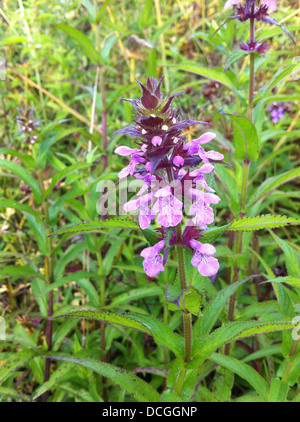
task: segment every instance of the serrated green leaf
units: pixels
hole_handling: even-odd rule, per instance
[[[242,50],[239,48],[235,50],[234,50],[232,54],[230,56],[226,61],[226,64],[224,68],[224,71],[228,70],[230,66],[240,60],[249,53],[246,51]]]
[[[287,226],[292,225],[300,225],[300,219],[296,218],[276,215],[266,214],[268,215],[262,215],[254,217],[244,217],[238,220],[234,220],[229,226],[227,230],[230,231],[254,231],[264,229],[269,229]]]
[[[269,231],[270,233],[279,246],[283,251],[284,252],[285,260],[287,271],[289,276],[297,278],[300,278],[300,274],[299,255],[287,242],[281,239],[270,230]]]
[[[189,63],[182,63],[182,64],[171,66],[180,70],[197,74],[204,77],[209,79],[214,80],[224,85],[230,89],[232,89],[232,84],[229,78],[221,71],[214,69],[210,69],[202,67],[197,64]]]
[[[234,129],[234,133],[235,151],[237,158],[242,159],[248,159],[252,161],[256,161],[259,156],[259,143],[257,133],[255,126],[251,123],[249,119],[245,117],[227,113],[222,113],[230,118],[235,122]]]
[[[243,338],[275,331],[281,331],[295,328],[295,324],[293,322],[281,321],[266,322],[254,321],[245,321],[237,322],[229,323],[217,329],[210,334],[194,340],[192,350],[192,358],[191,362],[187,364],[188,369],[198,366],[215,351],[224,344],[239,340]]]
[[[36,352],[35,352],[31,350],[29,351],[25,351],[12,354],[1,366],[0,369],[0,385],[5,380],[11,375],[15,373],[16,369],[17,369],[23,366],[36,355]]]
[[[203,303],[203,297],[199,291],[195,288],[191,286],[185,290],[182,295],[180,300],[182,308],[183,309],[188,312],[196,316],[198,316],[200,312],[202,303]]]
[[[214,298],[212,298],[206,306],[203,311],[203,317],[198,319],[193,329],[193,333],[196,338],[208,334],[217,320],[226,302],[233,293],[242,285],[248,281],[254,278],[256,276],[251,276],[236,282],[224,288],[217,293]]]
[[[246,380],[265,401],[267,400],[269,389],[268,383],[254,369],[248,365],[232,357],[227,356],[215,353],[210,357],[212,361],[237,374],[242,378]]]
[[[120,325],[150,334],[153,336],[156,343],[166,347],[173,351],[178,356],[182,356],[184,349],[184,342],[182,337],[174,332],[164,324],[154,317],[149,315],[132,312],[129,312],[125,314],[116,314],[108,311],[92,310],[77,310],[64,315],[55,316],[54,318],[69,317],[80,317],[100,320],[106,322]]]
[[[106,322],[124,326],[125,327],[130,328],[150,334],[149,329],[141,323],[132,319],[125,314],[116,314],[108,311],[94,310],[79,310],[77,311],[73,311],[67,314],[61,315],[56,315],[52,318],[72,317],[76,317],[92,319],[100,320]]]
[[[83,222],[75,225],[59,229],[50,234],[50,236],[56,235],[69,234],[91,233],[95,233],[100,232],[104,228],[117,228],[132,229],[136,229],[140,230],[138,224],[128,218],[112,218],[104,220],[96,218],[96,219],[87,222]]]
[[[57,356],[51,356],[51,359],[60,360],[60,361],[72,363],[94,371],[103,376],[109,379],[114,383],[118,385],[137,400],[143,402],[160,402],[160,395],[154,390],[155,389],[137,376],[119,367],[106,363],[100,362],[90,358],[67,357]]]
[[[271,177],[264,181],[255,191],[250,197],[247,206],[249,208],[264,197],[282,185],[300,176],[300,167],[293,169],[282,174],[277,176]]]
[[[227,230],[231,223],[230,223],[223,226],[218,227],[214,227],[203,230],[201,233],[205,238],[203,240],[202,238],[200,239],[202,243],[213,243]]]
[[[2,387],[0,387],[0,400],[2,396],[3,397],[10,397],[17,400],[17,402],[23,402],[21,401],[29,402],[31,401],[31,397],[27,396],[24,394],[20,393],[12,388]]]
[[[42,197],[39,185],[37,181],[34,177],[27,173],[27,172],[24,168],[17,164],[11,161],[5,160],[0,159],[0,167],[7,169],[17,176],[27,184],[32,190],[32,192],[36,201],[40,204],[42,200]]]
[[[265,283],[270,283],[268,282],[275,283],[285,283],[290,285],[293,287],[295,287],[300,288],[300,280],[299,276],[298,278],[290,276],[286,276],[284,277],[279,277],[273,278],[264,282]]]

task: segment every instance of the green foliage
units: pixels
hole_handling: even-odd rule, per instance
[[[293,34],[297,40],[299,17],[292,2],[280,1],[274,26],[257,23],[256,37],[267,42],[270,47],[266,55],[243,51],[238,46],[247,39],[248,23],[225,17],[224,1],[194,3],[155,1],[41,1],[2,2],[0,27],[2,56],[6,61],[5,81],[1,80],[0,123],[0,318],[0,338],[0,401],[106,402],[299,402],[299,345],[293,335],[298,329],[300,282],[299,249],[299,144],[299,103],[300,96],[298,50],[285,34]],[[211,148],[224,153],[224,161],[217,163],[209,182],[221,199],[214,207],[216,224],[203,230],[198,241],[215,245],[220,266],[216,278],[202,277],[191,264],[192,252],[184,247],[184,256],[187,287],[180,289],[176,249],[171,245],[165,272],[152,280],[145,275],[140,251],[161,239],[156,224],[142,231],[135,216],[97,218],[97,205],[100,194],[95,188],[100,181],[109,180],[118,188],[118,174],[130,158],[114,155],[115,147],[124,144],[134,149],[134,140],[114,132],[132,123],[132,106],[120,98],[135,99],[140,93],[134,79],[144,82],[150,75],[163,78],[163,93],[186,91],[172,102],[183,120],[196,119],[211,124],[185,129],[189,141],[210,130],[217,133]],[[17,109],[23,106],[33,107],[33,119],[38,121],[35,144],[25,142],[26,136],[16,122]],[[185,337],[182,318],[192,321],[192,359],[185,363]],[[255,85],[252,122],[249,110],[249,60],[255,56]],[[276,102],[284,108],[284,117],[273,124],[269,107]],[[250,162],[247,173],[243,164]],[[282,32],[282,21],[288,27]]]
[[[264,229],[272,229],[292,225],[300,225],[300,219],[296,218],[283,216],[274,215],[268,214],[270,215],[262,215],[255,217],[245,217],[239,220],[236,220],[232,223],[230,225],[228,229],[230,231],[254,231]]]
[[[118,228],[135,229],[139,229],[138,225],[128,218],[111,218],[106,220],[96,219],[86,222],[77,224],[73,226],[56,230],[55,232],[51,233],[51,235],[73,234],[84,233],[96,233],[100,231],[104,228]]]

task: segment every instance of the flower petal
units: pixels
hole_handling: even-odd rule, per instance
[[[199,272],[202,276],[208,277],[212,276],[216,274],[219,268],[219,263],[217,259],[208,255],[202,255],[202,257],[201,261],[197,267],[197,268]]]
[[[132,154],[140,151],[139,149],[133,149],[129,147],[125,146],[119,146],[121,147],[117,147],[114,152],[119,155],[121,156],[125,156],[132,155]]]

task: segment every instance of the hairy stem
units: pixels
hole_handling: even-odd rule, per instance
[[[186,274],[185,267],[184,254],[182,242],[182,226],[180,222],[176,227],[176,247],[178,259],[178,269],[180,285],[180,288],[182,292],[187,288]],[[184,353],[184,361],[189,362],[191,358],[192,342],[192,317],[191,313],[184,312],[183,315],[184,337],[185,348]],[[180,394],[182,389],[183,383],[185,378],[186,370],[181,369],[178,376],[175,387],[175,393]],[[174,180],[173,170],[170,167],[167,171],[169,181],[171,184]]]
[[[181,291],[184,291],[187,287],[185,267],[184,257],[183,250],[183,246],[181,245],[182,239],[182,234],[181,223],[176,228],[176,239],[177,247],[176,245],[178,260],[178,268],[180,284]],[[184,313],[183,316],[184,333],[185,345],[185,351],[184,358],[185,362],[189,362],[191,357],[192,339],[192,317],[190,313]]]
[[[289,360],[288,359],[282,379],[283,382],[287,382],[288,378],[288,376],[292,367],[292,362]],[[292,344],[291,351],[289,355],[289,358],[294,358],[296,355],[297,350],[299,342],[299,340],[294,340]]]
[[[250,70],[249,89],[248,112],[248,117],[251,122],[253,122],[253,105],[255,81],[255,57],[254,53],[250,53]],[[248,185],[249,173],[250,162],[248,158],[248,153],[246,149],[246,157],[243,164],[243,174],[241,191],[240,214],[241,218],[246,204],[247,189]],[[234,315],[234,309],[235,305],[236,293],[234,293],[230,298],[228,316],[228,321],[233,321]],[[243,234],[242,232],[238,232],[236,240],[236,255],[240,254],[242,251],[242,244]],[[255,22],[253,18],[250,18],[250,42],[255,42]],[[234,270],[232,283],[238,281],[239,269],[236,262]],[[226,344],[225,349],[225,354],[229,356],[230,348],[230,344]],[[255,6],[252,6],[252,15],[254,14],[254,10]]]

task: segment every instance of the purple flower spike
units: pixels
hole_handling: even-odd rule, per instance
[[[196,252],[191,261],[191,264],[198,269],[199,273],[203,276],[209,277],[214,276],[217,272],[219,268],[219,264],[217,259],[211,256],[216,252],[215,246],[208,244],[203,244],[193,239],[189,242],[191,246]]]
[[[144,258],[143,266],[146,273],[149,277],[155,277],[160,273],[158,272],[164,271],[163,261],[163,257],[159,254],[163,249],[165,245],[165,242],[166,241],[162,240],[156,244],[152,247],[145,248],[141,253],[140,255]]]
[[[164,97],[161,92],[161,83],[150,77],[145,85],[139,83],[142,89],[142,98],[135,100],[129,100],[137,112],[135,116],[135,127],[121,129],[117,132],[137,137],[136,145],[140,148],[132,148],[125,146],[118,147],[115,151],[118,155],[130,157],[130,163],[119,174],[119,178],[131,175],[144,182],[136,196],[124,204],[124,211],[131,213],[138,211],[138,221],[142,230],[146,230],[154,219],[160,227],[155,230],[163,237],[155,246],[144,249],[141,254],[144,258],[143,266],[148,276],[155,277],[163,270],[168,258],[168,254],[171,246],[179,244],[192,249],[197,245],[196,252],[192,263],[197,263],[197,267],[201,274],[206,275],[216,274],[211,267],[217,268],[216,259],[209,256],[216,251],[212,245],[209,251],[208,245],[204,246],[196,240],[202,236],[201,231],[214,221],[214,212],[212,204],[216,204],[221,200],[207,183],[206,176],[214,171],[214,165],[209,161],[219,161],[224,158],[222,154],[212,150],[206,151],[202,146],[213,140],[217,135],[212,132],[202,133],[200,137],[188,143],[182,132],[186,127],[202,123],[194,120],[181,121],[178,110],[171,107],[173,101],[180,93],[174,94],[170,97]],[[175,227],[186,221],[182,237],[177,238],[175,234]],[[186,198],[189,202],[184,204]],[[164,249],[162,256],[160,252]]]

